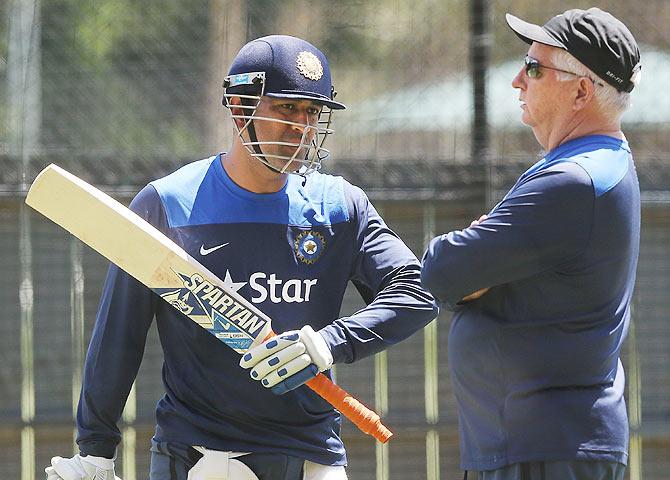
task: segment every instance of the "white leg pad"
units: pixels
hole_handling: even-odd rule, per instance
[[[226,452],[206,449],[203,447],[193,447],[204,455],[189,471],[187,479],[190,480],[259,480],[250,468],[240,461],[233,458],[241,455],[236,452]]]
[[[303,480],[348,480],[344,466],[333,466],[323,465],[312,462],[306,460],[304,464],[304,473]]]

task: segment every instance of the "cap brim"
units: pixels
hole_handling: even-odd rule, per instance
[[[506,20],[508,25],[520,39],[529,44],[536,42],[559,48],[566,49],[565,45],[552,37],[540,26],[526,22],[508,13],[506,15]]]
[[[286,98],[293,99],[310,100],[323,105],[327,106],[332,109],[342,110],[347,108],[344,104],[335,101],[321,96],[311,95],[296,93],[265,93],[265,95],[270,97],[277,98]]]

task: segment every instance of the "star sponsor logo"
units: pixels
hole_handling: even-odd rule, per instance
[[[291,279],[285,280],[278,278],[275,273],[269,274],[262,272],[255,272],[250,277],[249,282],[249,286],[253,293],[251,299],[251,303],[261,303],[269,300],[273,303],[298,303],[309,302],[313,289],[318,282],[318,279]]]
[[[234,282],[230,274],[229,270],[226,270],[225,276],[223,280],[223,283],[234,292],[238,292],[243,286],[247,284],[247,282]]]
[[[313,231],[305,231],[298,234],[294,241],[294,249],[296,257],[302,262],[308,264],[314,264],[319,258],[321,256],[326,244],[325,238],[318,232]]]

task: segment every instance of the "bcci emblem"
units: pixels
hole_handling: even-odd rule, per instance
[[[297,55],[297,68],[302,75],[311,80],[318,81],[323,75],[323,67],[318,57],[311,52],[303,51]]]
[[[295,253],[297,258],[301,261],[308,264],[312,264],[320,257],[325,246],[325,239],[319,232],[307,231],[305,232],[301,232],[296,238],[294,242]]]

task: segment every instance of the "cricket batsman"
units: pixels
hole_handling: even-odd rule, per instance
[[[141,362],[148,331],[155,317],[164,356],[162,373],[165,392],[156,407],[156,429],[151,444],[150,480],[346,480],[346,452],[340,436],[341,414],[303,384],[321,371],[329,375],[333,364],[351,363],[374,354],[414,334],[438,315],[433,297],[420,286],[420,263],[405,244],[386,225],[362,191],[341,178],[317,172],[329,153],[323,144],[330,133],[331,112],[346,108],[336,100],[328,62],[321,50],[299,38],[277,35],[252,40],[239,51],[224,82],[223,105],[229,109],[236,134],[228,151],[192,163],[144,187],[131,203],[131,209],[152,224],[272,319],[277,336],[248,351],[241,357],[116,266],[110,266],[86,360],[77,417],[79,454],[71,458],[54,457],[46,470],[48,480],[113,480],[116,449],[121,437],[117,424]],[[347,282],[352,281],[368,306],[349,316],[339,316]]]

